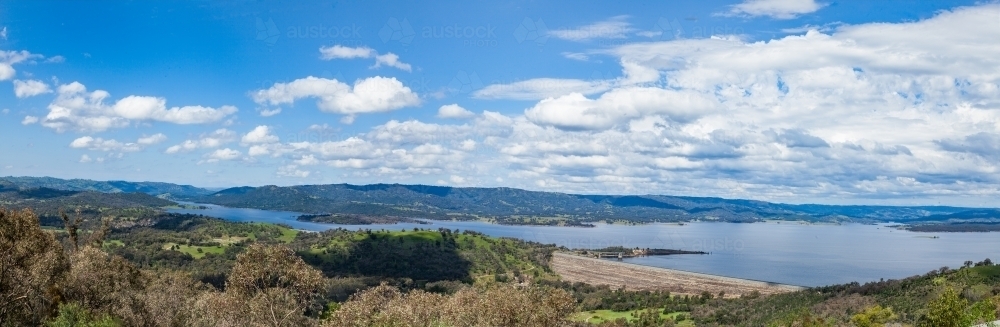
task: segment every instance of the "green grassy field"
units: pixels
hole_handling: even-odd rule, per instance
[[[174,250],[173,248],[176,244],[179,248],[174,251],[190,254],[194,259],[201,259],[208,253],[220,254],[225,252],[225,249],[235,244],[248,240],[253,241],[257,240],[257,235],[253,232],[240,233],[238,232],[234,235],[227,235],[225,234],[220,237],[211,238],[209,241],[218,245],[213,246],[197,246],[185,245],[172,242],[162,244],[162,249],[167,250]],[[300,232],[290,228],[269,224],[259,223],[260,224],[253,224],[270,228],[275,228],[280,232],[280,236],[273,238],[276,240],[285,243],[291,243]],[[105,246],[111,244],[120,246],[124,245],[121,241],[114,240],[105,242]]]
[[[163,249],[167,250],[171,250],[175,246],[179,247],[175,250],[177,251],[191,255],[194,259],[199,259],[203,258],[206,254],[210,253],[217,254],[221,254],[225,252],[225,246],[192,246],[180,244],[172,243],[167,243],[163,245]]]
[[[591,311],[579,312],[570,316],[570,319],[576,321],[581,321],[596,324],[602,323],[608,321],[612,321],[623,318],[631,321],[637,319],[638,312],[643,310],[635,310],[618,312],[610,310],[595,310]],[[666,314],[660,313],[660,316],[665,319],[674,320],[679,315],[688,314],[683,312],[673,312],[675,313]],[[689,320],[684,320],[675,326],[694,326],[693,321]]]

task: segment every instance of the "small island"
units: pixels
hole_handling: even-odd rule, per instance
[[[428,222],[417,220],[412,218],[392,216],[380,216],[357,214],[307,214],[296,217],[298,221],[338,224],[345,225],[388,225],[400,223],[431,224]]]

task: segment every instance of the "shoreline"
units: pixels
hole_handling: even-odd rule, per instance
[[[807,287],[756,280],[701,273],[593,258],[555,251],[549,266],[567,282],[581,282],[593,285],[607,285],[613,288],[623,287],[627,289],[646,290],[665,290],[675,294],[698,295],[705,291],[715,295],[724,292],[727,297],[737,297],[756,291],[763,295],[791,292],[808,289]]]

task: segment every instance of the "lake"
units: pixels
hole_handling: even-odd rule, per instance
[[[678,249],[710,252],[710,255],[682,255],[630,258],[622,261],[637,264],[803,286],[815,286],[902,278],[927,272],[944,266],[957,267],[967,260],[978,262],[986,258],[1000,259],[1000,233],[918,233],[898,230],[881,225],[844,224],[836,225],[775,222],[746,224],[734,223],[695,222],[683,224],[612,225],[600,224],[595,228],[531,226],[508,226],[477,222],[432,221],[431,225],[410,224],[380,225],[338,225],[295,221],[300,213],[223,207],[218,205],[184,203],[204,206],[208,209],[169,209],[175,213],[202,214],[232,221],[280,223],[304,230],[321,231],[333,228],[387,230],[441,228],[478,231],[491,236],[516,238],[544,243],[551,243],[572,248],[598,248],[613,246]]]

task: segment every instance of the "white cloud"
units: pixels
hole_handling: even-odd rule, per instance
[[[1,29],[3,30],[0,30],[0,39],[6,40],[8,36],[7,28],[6,26]]]
[[[525,116],[531,121],[541,125],[549,125],[569,130],[588,129],[606,129],[633,119],[651,115],[661,115],[677,122],[688,122],[715,111],[720,104],[710,97],[693,92],[687,92],[648,87],[631,87],[612,90],[593,100],[577,93],[555,98],[549,98],[541,101],[533,107],[525,111]]]
[[[12,66],[35,58],[41,58],[41,55],[33,54],[27,51],[14,51],[0,50],[0,81],[8,80],[14,77],[17,71]]]
[[[572,93],[579,93],[585,95],[591,95],[605,92],[614,88],[654,83],[660,80],[660,72],[655,68],[642,65],[632,60],[621,60],[622,76],[614,78],[601,76],[591,80],[547,78],[537,78],[509,83],[491,84],[473,93],[474,98],[488,99],[538,100],[568,95]]]
[[[274,143],[279,141],[279,138],[271,133],[270,127],[265,125],[260,125],[254,129],[243,136],[240,143],[247,144],[259,144]]]
[[[85,154],[83,155],[82,155],[80,160],[78,161],[81,163],[89,163],[93,161],[91,157],[86,154]]]
[[[210,133],[201,135],[198,139],[189,139],[179,144],[170,147],[165,150],[165,153],[170,154],[185,152],[189,152],[198,149],[207,149],[216,148],[235,141],[236,137],[236,133],[227,129],[219,129]]]
[[[102,90],[88,92],[85,86],[78,82],[58,86],[56,99],[48,106],[49,112],[42,121],[42,125],[63,132],[69,130],[75,130],[85,132],[98,132],[113,128],[127,127],[132,121],[157,121],[178,124],[201,124],[217,122],[238,111],[231,106],[223,106],[218,109],[200,106],[191,106],[167,108],[165,99],[145,96],[128,96],[111,105],[104,104],[110,94]]]
[[[438,111],[437,117],[440,118],[462,119],[474,117],[475,114],[456,104],[450,104],[441,106]]]
[[[23,125],[28,125],[37,123],[39,120],[39,118],[38,117],[27,115],[29,116],[25,116],[21,123]]]
[[[560,53],[566,58],[581,61],[589,61],[589,58],[590,59],[588,55],[583,53],[569,52],[562,52],[564,53]]]
[[[242,154],[240,151],[227,148],[218,149],[205,155],[204,158],[206,159],[205,162],[212,163],[222,161],[228,161],[235,160],[240,158]]]
[[[271,151],[267,145],[251,145],[248,150],[248,154],[252,157],[267,155],[271,154]]]
[[[258,111],[262,117],[268,117],[276,115],[280,113],[281,113],[282,109],[278,108],[268,109],[265,108]]]
[[[377,54],[376,50],[366,47],[358,47],[354,48],[337,45],[330,47],[320,47],[321,59],[325,60],[340,59],[370,58]]]
[[[161,133],[158,133],[153,135],[147,136],[144,135],[137,140],[137,143],[141,145],[153,145],[161,143],[167,140],[167,136]]]
[[[652,38],[660,36],[663,34],[663,31],[640,31],[635,33],[637,34],[635,35],[644,36],[642,37]]]
[[[732,6],[729,12],[722,14],[726,16],[748,16],[752,17],[761,16],[766,16],[778,19],[792,19],[798,17],[799,15],[811,13],[817,11],[827,5],[818,3],[814,0],[744,0],[744,2]]]
[[[378,68],[383,65],[396,68],[404,71],[411,72],[412,68],[410,64],[404,63],[400,61],[398,55],[391,53],[387,53],[385,54],[376,56],[376,62],[373,68]]]
[[[298,165],[305,166],[309,166],[316,165],[320,163],[320,161],[310,154],[311,155],[306,155],[301,157],[300,159],[294,162]]]
[[[515,82],[507,84],[491,84],[473,93],[474,98],[489,99],[536,100],[564,95],[572,93],[590,94],[594,94],[606,91],[613,87],[612,81],[604,80],[589,81],[574,79],[536,78],[528,80]]]
[[[629,34],[636,30],[627,22],[628,16],[616,16],[607,20],[575,28],[550,30],[547,35],[558,38],[573,41],[587,41],[595,39],[618,39],[627,38]]]
[[[52,92],[49,86],[45,83],[41,81],[35,80],[29,80],[25,81],[19,80],[14,80],[13,83],[15,96],[19,98],[25,98]]]
[[[347,47],[339,45],[335,45],[330,47],[321,47],[319,50],[321,55],[320,58],[324,60],[343,59],[368,58],[375,58],[375,63],[371,68],[378,68],[382,66],[387,66],[410,72],[412,71],[412,65],[399,61],[399,56],[391,52],[379,55],[377,51],[368,47],[363,46],[359,47]]]
[[[122,142],[112,139],[95,138],[91,136],[84,136],[73,140],[70,144],[70,148],[86,149],[95,151],[114,152],[134,152],[141,151],[146,145],[150,145],[150,143],[128,142]],[[144,139],[140,138],[140,142]]]
[[[143,96],[129,96],[120,100],[112,107],[115,113],[124,118],[134,120],[151,120],[160,121],[177,124],[201,124],[220,121],[227,116],[235,113],[237,109],[231,106],[224,106],[218,109],[199,106],[174,107],[169,109],[166,108],[166,100],[162,98]]]
[[[353,87],[336,80],[310,76],[287,83],[277,83],[268,89],[260,90],[250,93],[253,100],[259,104],[275,106],[279,105],[292,104],[297,100],[305,98],[316,98],[318,108],[322,111],[350,116],[367,113],[392,111],[406,107],[419,105],[420,101],[419,96],[394,78],[389,78],[376,76],[357,81]]]
[[[310,176],[311,173],[312,172],[298,169],[298,166],[294,165],[285,165],[287,166],[282,166],[278,168],[277,175],[279,176],[286,177],[305,178]]]

